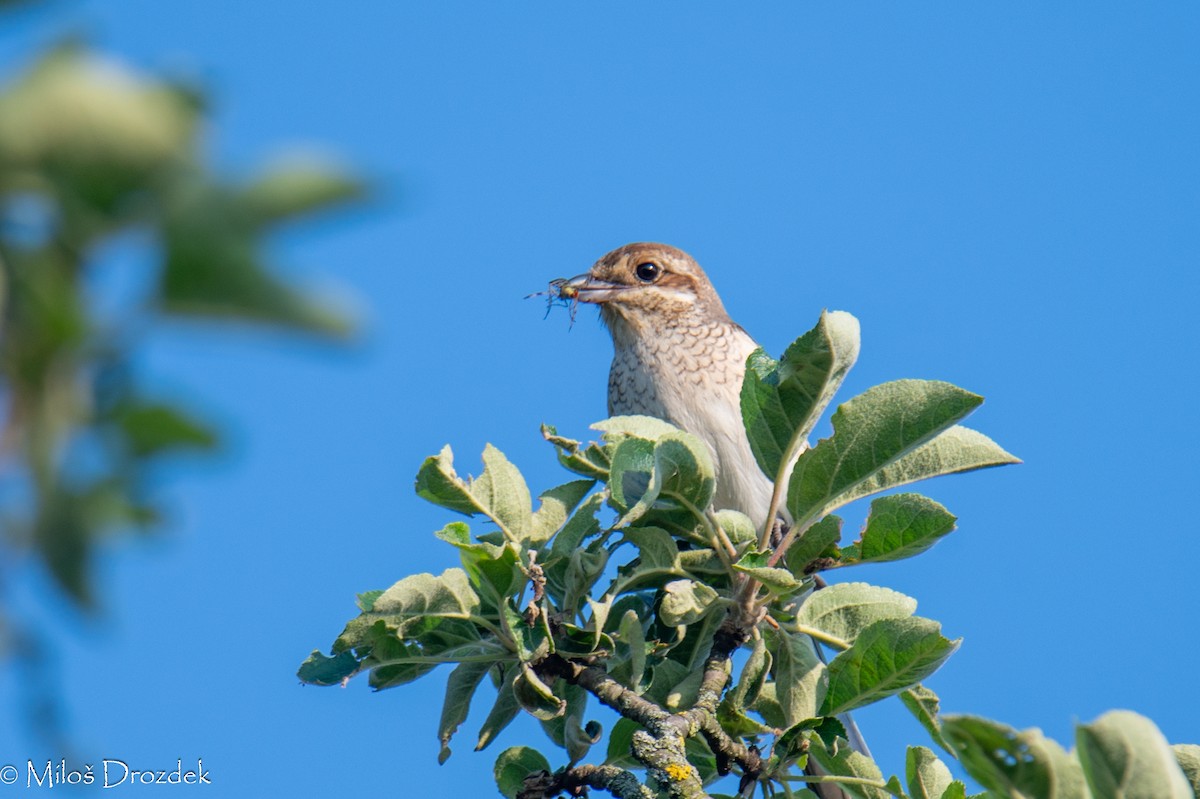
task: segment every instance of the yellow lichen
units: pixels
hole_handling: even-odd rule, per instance
[[[688,779],[692,774],[691,766],[675,764],[668,764],[665,769],[666,772],[671,779],[678,782]]]

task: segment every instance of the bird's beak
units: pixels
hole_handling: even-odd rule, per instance
[[[588,272],[569,279],[560,288],[560,294],[569,299],[578,299],[579,301],[598,304],[607,302],[613,299],[621,292],[629,287],[596,279]]]

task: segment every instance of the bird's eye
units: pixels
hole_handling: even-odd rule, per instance
[[[663,270],[658,264],[651,262],[646,262],[638,265],[635,269],[635,274],[638,279],[644,283],[654,283],[661,275]]]

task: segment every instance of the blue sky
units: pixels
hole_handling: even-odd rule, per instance
[[[1200,742],[1191,687],[1198,650],[1195,574],[1200,552],[1194,513],[1200,231],[1200,7],[1190,3],[816,4],[522,4],[132,0],[54,4],[17,15],[0,47],[6,69],[69,28],[136,66],[197,76],[214,94],[210,153],[223,169],[248,169],[287,144],[328,149],[376,178],[378,194],[368,208],[331,217],[277,241],[278,256],[295,274],[353,297],[365,313],[362,338],[347,349],[258,334],[198,335],[194,326],[165,329],[146,344],[141,360],[160,390],[191,399],[234,431],[229,454],[218,466],[176,468],[164,483],[178,522],[166,536],[114,546],[100,568],[107,605],[96,620],[72,617],[35,577],[15,587],[17,602],[48,607],[71,730],[85,751],[159,769],[202,756],[219,796],[442,791],[446,795],[489,795],[492,758],[502,747],[541,739],[533,723],[518,722],[485,754],[469,751],[487,706],[480,700],[447,765],[437,767],[436,725],[444,675],[373,696],[363,683],[342,690],[299,687],[294,669],[313,647],[327,647],[354,611],[354,593],[455,563],[454,553],[431,535],[451,517],[414,497],[411,481],[422,458],[450,442],[467,472],[488,440],[519,464],[536,488],[562,482],[539,423],[581,436],[603,413],[610,343],[588,308],[570,328],[566,314],[521,298],[629,240],[661,240],[689,250],[707,269],[732,315],[775,354],[813,324],[822,307],[850,310],[863,322],[863,354],[841,397],[898,377],[945,378],[988,398],[970,422],[1026,461],[1021,466],[940,480],[922,487],[960,517],[960,530],[921,558],[852,575],[908,592],[964,646],[930,682],[948,711],[979,713],[1069,742],[1073,723],[1120,706],[1152,716],[1172,742]],[[928,742],[899,703],[886,703],[859,719],[880,762],[902,770],[904,744]],[[0,716],[0,762],[47,758],[9,712]],[[11,708],[16,678],[0,674],[0,702]]]

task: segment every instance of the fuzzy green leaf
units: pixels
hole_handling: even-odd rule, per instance
[[[861,540],[842,550],[841,557],[846,562],[875,562],[894,561],[914,556],[930,548],[940,539],[955,529],[956,518],[937,502],[914,492],[881,497],[873,501]]]
[[[874,702],[909,688],[934,672],[959,646],[961,639],[953,641],[941,636],[939,623],[919,617],[887,618],[874,622],[860,632],[851,648],[837,655],[828,666],[829,686],[818,716],[836,715]]]
[[[1172,750],[1160,731],[1149,719],[1130,711],[1117,710],[1108,712],[1092,723],[1078,726],[1076,732],[1078,755],[1094,799],[1194,799],[1191,787]]]
[[[780,631],[769,635],[770,650],[773,660],[774,689],[777,701],[782,711],[784,726],[790,727],[804,720],[825,714],[818,713],[827,681],[825,664],[820,660],[811,637]]]
[[[851,644],[866,627],[882,619],[893,619],[910,617],[915,611],[917,606],[916,600],[890,589],[863,583],[838,583],[814,592],[800,607],[795,620],[797,624],[815,629]]]
[[[758,349],[748,357],[740,400],[743,421],[755,458],[763,472],[774,480],[782,467],[796,455],[857,358],[860,344],[858,321],[847,312],[823,312],[816,327],[793,342],[778,362],[774,360]]]
[[[518,746],[504,750],[497,758],[494,765],[494,776],[500,792],[508,799],[514,799],[523,786],[527,777],[540,772],[550,773],[550,765],[546,758],[537,750],[524,746]]]
[[[960,715],[943,716],[941,731],[956,751],[964,769],[984,787],[1002,796],[1014,799],[1088,799],[1089,795],[1080,762],[1036,728],[1022,731],[979,717]]]
[[[709,613],[717,605],[719,597],[716,591],[707,585],[687,579],[668,582],[664,587],[664,593],[659,610],[659,616],[663,623],[673,626],[680,625],[691,625]]]
[[[934,692],[919,684],[900,693],[900,697],[903,703],[917,719],[930,735],[933,740],[944,750],[957,758],[957,753],[942,734],[940,716],[940,702],[938,697]]]
[[[482,457],[485,468],[480,476],[470,481],[464,480],[457,475],[453,466],[453,454],[449,446],[444,447],[438,455],[426,459],[419,471],[416,480],[416,490],[418,495],[437,505],[468,515],[484,514],[496,522],[510,541],[523,541],[529,538],[532,527],[532,499],[524,478],[499,450],[488,443]]]
[[[762,584],[777,593],[784,594],[794,591],[799,588],[801,584],[791,572],[786,569],[768,566],[768,562],[772,553],[768,551],[749,551],[732,565],[735,570],[749,575]]]
[[[931,749],[920,746],[911,746],[907,748],[906,763],[906,778],[910,799],[941,799],[954,780],[949,770]]]
[[[944,382],[917,380],[899,380],[876,386],[841,405],[832,417],[834,433],[800,456],[790,479],[787,506],[794,520],[802,526],[859,496],[899,484],[894,473],[881,473],[966,416],[982,402],[982,397]],[[979,467],[973,461],[963,462],[956,460],[952,471]],[[997,447],[992,460],[1009,456]]]

